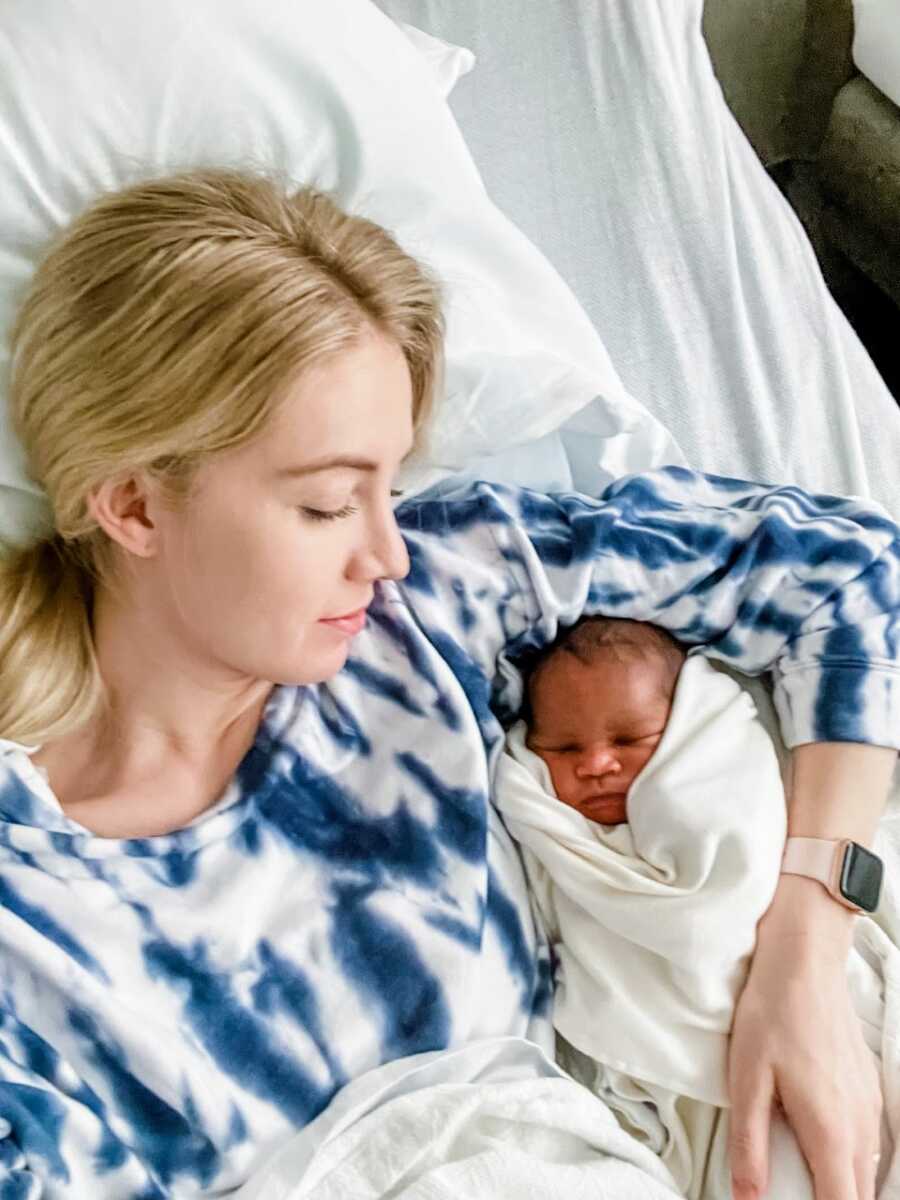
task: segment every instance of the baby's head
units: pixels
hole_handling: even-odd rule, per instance
[[[666,724],[685,651],[667,631],[645,622],[592,616],[567,629],[531,667],[526,680],[525,719],[529,727],[525,744],[547,764],[558,798],[598,823],[612,825],[626,822],[626,796],[633,781],[654,752]]]

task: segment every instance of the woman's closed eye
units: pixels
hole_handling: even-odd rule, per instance
[[[338,519],[350,516],[358,511],[358,506],[352,505],[346,505],[339,509],[327,511],[304,507],[301,508],[301,512],[310,519],[316,521],[325,521]]]
[[[348,504],[336,510],[328,510],[316,509],[301,505],[300,511],[306,516],[315,521],[323,521],[339,519],[351,516],[360,510],[357,505]],[[391,489],[391,498],[396,498],[404,495],[403,490]]]

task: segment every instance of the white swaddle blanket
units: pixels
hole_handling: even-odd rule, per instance
[[[775,749],[750,696],[735,680],[700,656],[690,655],[681,670],[670,716],[659,746],[629,790],[627,826],[600,826],[557,800],[547,766],[525,746],[526,726],[520,721],[510,730],[496,780],[495,799],[513,836],[520,842],[536,905],[558,957],[554,1022],[560,1037],[559,1061],[612,1107],[627,1128],[658,1153],[685,1195],[693,1200],[730,1196],[727,1150],[727,1041],[735,1002],[745,979],[758,921],[774,895],[786,829],[784,790]],[[873,923],[860,917],[858,943],[869,950],[853,956],[850,980],[871,1048],[881,1054],[885,1038],[886,1107],[898,1111],[887,1091],[897,1092],[896,983],[892,984],[894,1017],[887,1021],[888,965],[897,980],[896,949]],[[809,1179],[792,1137],[773,1147],[770,1195],[801,1197]]]

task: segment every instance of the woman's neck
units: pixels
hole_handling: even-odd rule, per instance
[[[273,683],[239,676],[236,672],[203,659],[202,648],[186,646],[169,627],[146,608],[98,601],[94,614],[95,654],[108,698],[102,710],[83,728],[41,747],[32,761],[47,771],[49,782],[66,814],[103,836],[148,836],[161,825],[181,826],[215,802],[253,741]]]
[[[65,815],[101,837],[129,838],[157,836],[183,827],[218,801],[255,738],[265,702],[244,713],[202,758],[189,759],[161,750],[155,758],[147,758],[149,744],[143,745],[138,756],[129,758],[128,747],[97,739],[92,729],[81,730],[41,747],[32,757],[33,765],[45,769],[48,783]]]

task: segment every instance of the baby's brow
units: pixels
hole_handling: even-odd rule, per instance
[[[533,726],[530,732],[533,738],[543,741],[577,741],[582,739],[589,740],[592,735],[582,730],[568,730],[564,728],[550,729]],[[613,729],[601,732],[616,736],[626,735],[634,737],[642,737],[658,733],[665,726],[665,721],[661,719],[649,725],[645,723],[635,724],[624,724]]]

